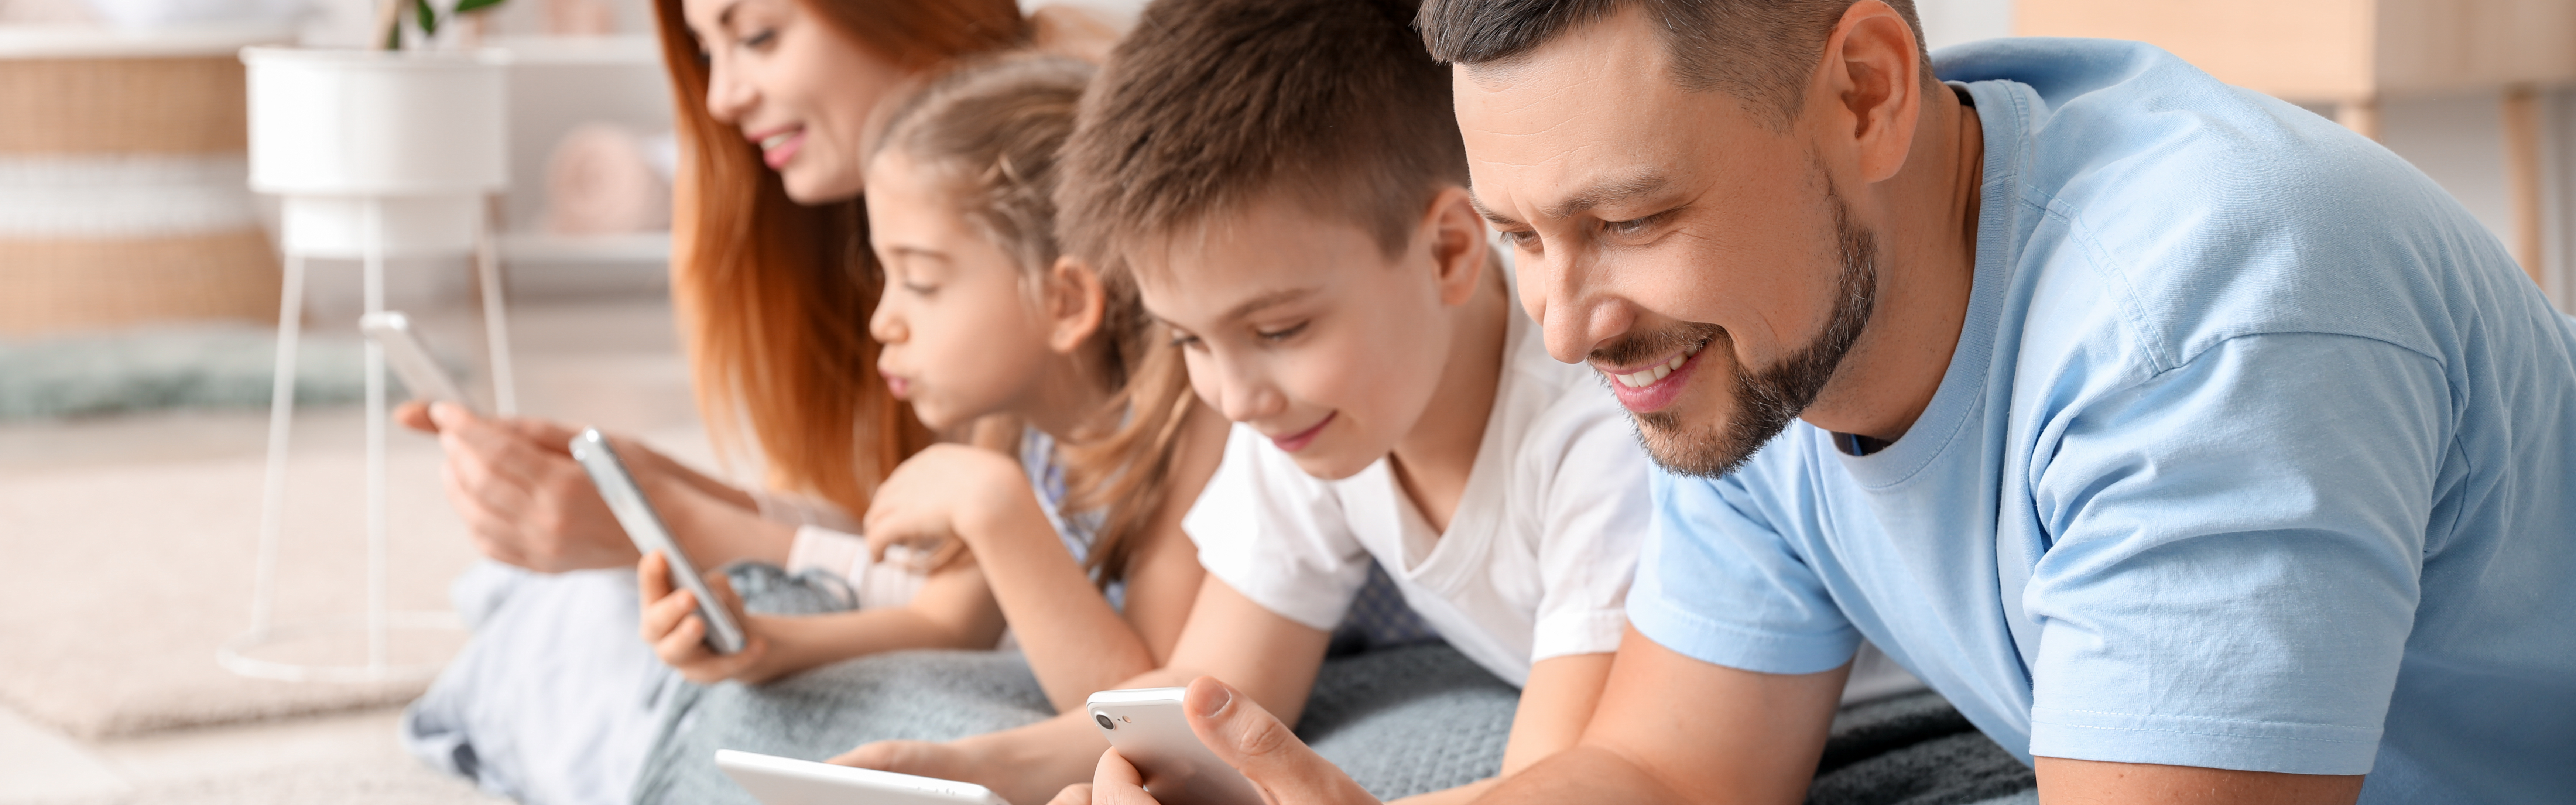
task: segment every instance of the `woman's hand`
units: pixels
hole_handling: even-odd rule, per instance
[[[953,444],[935,444],[902,463],[872,496],[872,506],[863,518],[865,536],[872,558],[882,560],[890,546],[903,545],[925,557],[954,541],[967,541],[971,550],[974,536],[985,532],[978,526],[991,515],[1012,505],[1036,505],[1021,469],[1014,460],[993,451]]]
[[[467,524],[479,551],[492,559],[543,573],[632,565],[638,554],[579,465],[570,457],[568,444],[577,432],[544,420],[484,418],[450,402],[427,406],[409,402],[395,412],[398,421],[411,428],[436,434],[445,452],[444,478],[448,499]]]
[[[452,403],[429,405],[411,401],[396,410],[395,418],[409,428],[437,435],[447,457],[443,473],[450,504],[466,522],[479,551],[496,561],[547,573],[632,566],[639,554],[568,448],[578,431],[546,420],[486,418]],[[627,438],[611,437],[612,447],[683,548],[695,559],[718,565],[745,558],[782,562],[794,529],[761,521],[750,497]]]
[[[638,566],[641,635],[663,661],[691,682],[710,685],[731,678],[755,684],[766,681],[776,673],[763,662],[771,656],[769,641],[759,623],[748,617],[739,598],[722,572],[708,572],[704,581],[746,636],[744,649],[731,655],[716,653],[705,644],[707,625],[696,611],[697,598],[687,589],[675,589],[667,559],[658,551],[645,554]]]

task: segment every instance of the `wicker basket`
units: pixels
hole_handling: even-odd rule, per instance
[[[253,214],[247,189],[234,180],[229,187],[182,188],[230,205],[223,193],[238,193],[239,207],[230,214],[199,216],[214,225],[158,225],[151,222],[171,217],[144,205],[101,205],[75,213],[98,220],[53,228],[0,221],[0,335],[21,336],[171,321],[217,319],[275,321],[280,287],[279,261]],[[0,162],[21,168],[10,175],[41,174],[46,166],[96,164],[131,157],[224,164],[242,161],[246,145],[244,70],[229,46],[215,52],[183,55],[15,58],[0,52]],[[52,187],[24,185],[0,187],[20,204],[45,202]]]

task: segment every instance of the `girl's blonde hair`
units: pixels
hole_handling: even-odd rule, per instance
[[[856,513],[867,510],[873,490],[903,459],[936,441],[902,403],[892,398],[874,367],[878,348],[865,329],[884,279],[867,245],[864,199],[805,206],[787,197],[780,176],[762,163],[756,146],[705,108],[709,68],[676,0],[654,0],[654,13],[673,92],[683,159],[676,187],[671,290],[696,382],[698,404],[718,447],[734,453],[746,429],[757,444],[772,488],[814,495]],[[844,42],[888,59],[906,71],[926,71],[956,58],[1018,46],[1028,39],[1028,26],[1013,0],[798,0]]]
[[[878,143],[952,179],[961,214],[1012,258],[1033,279],[1048,271],[1061,255],[1055,228],[1059,151],[1072,132],[1081,97],[1096,68],[1072,58],[1022,53],[965,65],[928,85],[893,116]],[[1179,350],[1144,311],[1132,283],[1106,278],[1128,272],[1103,272],[1106,295],[1102,325],[1095,340],[1108,383],[1118,390],[1108,410],[1119,413],[1115,425],[1061,440],[1068,490],[1066,510],[1104,510],[1104,521],[1087,556],[1088,572],[1102,586],[1123,579],[1135,548],[1163,505],[1181,433],[1195,407]]]

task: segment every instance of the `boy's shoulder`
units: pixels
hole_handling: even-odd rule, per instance
[[[1574,477],[1582,488],[1599,488],[1604,481],[1624,484],[1642,499],[1649,464],[1626,414],[1597,373],[1587,365],[1560,363],[1547,353],[1539,327],[1514,307],[1493,414],[1489,418],[1485,450],[1499,450],[1515,476],[1546,489],[1568,487],[1561,478]],[[1480,456],[1479,467],[1490,465]]]

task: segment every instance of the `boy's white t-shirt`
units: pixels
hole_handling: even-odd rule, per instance
[[[1415,611],[1465,656],[1517,687],[1538,659],[1616,651],[1626,622],[1623,607],[1642,542],[1651,526],[1647,460],[1614,397],[1601,388],[1588,366],[1558,363],[1545,352],[1539,332],[1514,305],[1508,317],[1502,376],[1467,485],[1445,533],[1436,533],[1400,487],[1386,458],[1345,480],[1324,480],[1308,475],[1266,437],[1238,424],[1219,467],[1183,522],[1206,570],[1261,606],[1319,631],[1333,629],[1366,579],[1371,558],[1384,567]]]

